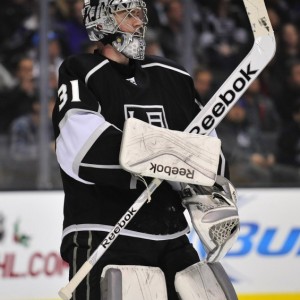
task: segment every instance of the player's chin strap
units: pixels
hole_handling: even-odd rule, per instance
[[[191,186],[187,186],[181,193],[183,206],[186,207],[190,215],[193,226],[205,248],[207,255],[206,260],[209,262],[216,262],[223,258],[231,248],[236,240],[239,232],[239,217],[236,204],[237,200],[236,190],[230,181],[221,176],[217,176],[216,183],[213,187]]]

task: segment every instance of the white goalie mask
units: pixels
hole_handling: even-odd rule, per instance
[[[86,28],[91,41],[101,41],[105,44],[111,44],[115,49],[129,58],[143,60],[145,53],[145,37],[146,25],[148,21],[147,16],[146,3],[141,0],[84,0],[84,7],[82,11],[84,24]],[[139,25],[135,30],[131,25],[130,33],[120,29],[126,22],[128,18],[134,18]]]

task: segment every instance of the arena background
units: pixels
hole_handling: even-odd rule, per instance
[[[50,300],[58,299],[57,291],[67,283],[67,265],[62,262],[59,253],[62,225],[63,192],[54,153],[52,136],[49,130],[49,104],[55,95],[57,79],[57,69],[63,58],[76,53],[93,51],[93,46],[88,42],[81,23],[77,19],[81,0],[1,0],[0,19],[0,295],[0,300]],[[298,139],[298,163],[283,164],[276,161],[261,177],[241,178],[236,168],[232,168],[233,180],[238,189],[241,224],[241,232],[237,242],[222,262],[231,278],[241,300],[260,299],[300,300],[300,170],[299,155],[300,135]],[[250,49],[252,44],[250,28],[241,0],[225,1],[183,0],[182,41],[184,45],[176,58],[193,74],[197,68],[208,67],[212,72],[214,80],[210,90],[212,94]],[[285,69],[300,59],[300,5],[298,1],[267,0],[267,6],[277,39],[277,51],[274,59],[259,78],[262,85],[261,93],[276,104],[276,95],[289,94],[285,84],[289,74]],[[21,144],[20,130],[15,132],[14,119],[8,118],[22,103],[7,100],[19,97],[16,91],[29,86],[32,90],[26,99],[36,99],[40,105],[37,112],[39,120],[34,137],[31,142]],[[218,34],[239,50],[220,62],[217,67],[205,58],[213,53],[200,45],[208,45]],[[151,21],[147,38],[149,52],[168,57],[173,55],[172,51],[168,52],[159,39],[158,32],[168,24]],[[223,19],[215,10],[220,3],[230,9],[225,24],[236,25],[225,39],[226,31],[219,32]],[[277,136],[283,128],[276,131],[263,132],[264,142],[276,157],[277,149]],[[31,59],[33,66],[22,78],[17,71],[17,64],[23,57]],[[297,32],[291,39],[295,45],[290,54],[285,38],[290,32],[282,30],[291,23]],[[190,238],[202,257],[203,250],[194,231],[191,229]],[[162,1],[148,0],[149,16],[155,17],[155,4]],[[281,102],[287,107],[292,106],[284,96]],[[300,80],[295,98],[300,99]],[[74,37],[77,43],[70,44],[69,37]],[[249,166],[240,165],[241,170],[249,170]],[[25,79],[28,74],[32,77],[30,82]],[[228,38],[236,35],[236,40]],[[31,110],[22,113],[30,114]]]

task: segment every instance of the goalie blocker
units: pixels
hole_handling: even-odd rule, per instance
[[[124,125],[120,154],[120,165],[127,171],[140,176],[147,176],[167,180],[208,186],[212,186],[215,182],[221,149],[221,142],[217,137],[205,136],[172,130],[155,126],[134,118],[128,118]]]

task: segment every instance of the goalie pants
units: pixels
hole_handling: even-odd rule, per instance
[[[77,288],[71,300],[100,300],[100,279],[103,268],[108,264],[127,265],[141,265],[157,267],[161,268],[165,275],[168,295],[168,300],[178,300],[174,284],[175,274],[193,264],[199,262],[199,257],[197,252],[189,241],[185,235],[175,239],[162,241],[156,241],[124,236],[120,235],[103,255],[90,272]],[[69,273],[70,280],[81,266],[95,250],[107,235],[107,232],[81,231],[68,234],[62,241],[61,252],[62,257],[69,265],[70,270]]]

